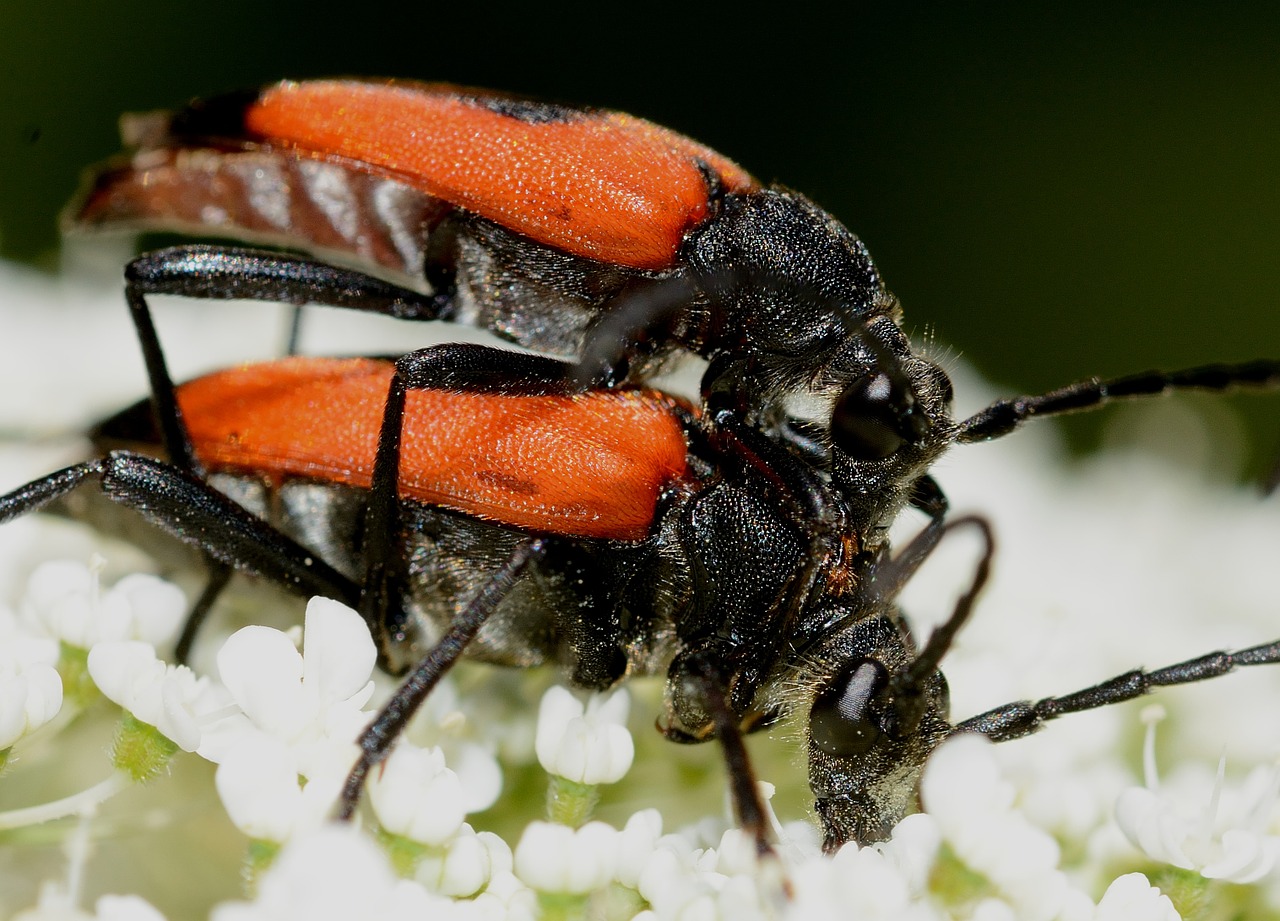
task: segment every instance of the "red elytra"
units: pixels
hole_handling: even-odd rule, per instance
[[[652,390],[627,389],[566,396],[517,396],[413,390],[407,397],[401,460],[400,496],[524,528],[569,536],[637,540],[649,534],[661,490],[687,473],[686,443],[670,397]],[[243,471],[275,478],[293,476],[369,488],[384,404],[393,371],[391,362],[372,359],[328,359],[295,357],[216,372],[179,386],[178,400],[199,459],[211,470]]]
[[[633,268],[658,269],[673,266],[682,237],[708,215],[708,188],[699,160],[716,173],[727,192],[756,189],[756,180],[727,158],[675,132],[624,113],[575,111],[539,122],[486,106],[483,100],[503,98],[446,85],[347,81],[286,82],[267,89],[244,112],[244,126],[250,138],[324,157],[343,157],[394,173],[405,183],[550,246],[578,255]]]

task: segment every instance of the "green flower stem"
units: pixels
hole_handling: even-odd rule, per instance
[[[260,877],[274,862],[281,848],[279,843],[257,838],[251,840],[244,857],[242,868],[242,873],[247,893],[251,896],[255,894],[257,881]]]
[[[584,784],[551,774],[547,794],[547,814],[550,821],[578,829],[589,820],[600,797],[598,785]]]
[[[403,878],[412,878],[420,863],[428,856],[442,856],[445,852],[444,848],[433,847],[379,828],[376,835],[379,843],[387,854],[396,873]]]
[[[59,657],[56,668],[63,682],[64,696],[64,704],[69,703],[81,708],[101,697],[101,693],[90,677],[87,665],[88,650],[62,642],[60,644]]]
[[[947,843],[943,843],[931,872],[928,885],[929,891],[945,905],[953,909],[970,908],[984,898],[996,895],[996,887],[982,874],[968,867],[955,853]]]
[[[58,819],[92,812],[101,804],[129,786],[131,779],[119,771],[94,786],[64,798],[35,806],[0,813],[0,831],[23,828]]]
[[[580,921],[587,916],[588,902],[591,897],[587,894],[553,893],[538,891],[537,896],[540,921]]]
[[[113,743],[112,754],[113,765],[136,782],[144,783],[153,779],[161,773],[178,749],[176,744],[158,731],[155,727],[137,720],[132,714],[126,713],[119,726]]]
[[[1170,899],[1183,921],[1199,921],[1212,916],[1210,909],[1217,903],[1211,892],[1215,883],[1193,870],[1161,865],[1147,872],[1149,881]]]

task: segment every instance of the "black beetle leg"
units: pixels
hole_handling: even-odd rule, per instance
[[[175,389],[146,300],[149,294],[170,294],[202,299],[251,299],[300,305],[317,302],[400,317],[430,319],[440,314],[440,301],[353,271],[343,270],[308,259],[240,248],[188,245],[151,252],[138,257],[125,268],[126,295],[148,373],[154,417],[171,464],[197,476],[202,474],[176,399]],[[185,661],[200,623],[230,579],[230,569],[207,554],[209,578],[199,600],[190,613],[177,648],[178,660]],[[295,311],[290,351],[296,343],[298,315]]]
[[[358,740],[361,753],[344,784],[337,818],[344,820],[351,819],[360,798],[368,771],[383,760],[418,708],[441,678],[458,659],[497,605],[510,590],[527,566],[545,553],[545,541],[540,538],[531,538],[520,543],[503,566],[491,578],[461,614],[454,619],[446,633],[415,667]]]
[[[700,696],[705,703],[725,760],[730,789],[738,824],[754,841],[757,853],[762,857],[774,854],[769,838],[768,813],[760,792],[737,718],[728,702],[723,675],[706,657],[699,657],[700,668],[692,669],[688,676],[698,681]]]
[[[355,606],[359,590],[353,582],[307,550],[189,472],[165,461],[125,451],[114,451],[101,458],[65,468],[0,497],[0,523],[37,510],[74,489],[86,480],[97,479],[105,496],[136,511],[187,544],[206,552],[216,563],[258,575],[306,596],[321,595]]]

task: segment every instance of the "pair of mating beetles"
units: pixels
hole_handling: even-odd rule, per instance
[[[947,374],[914,352],[900,328],[901,313],[860,240],[801,194],[762,185],[726,157],[639,118],[445,86],[390,82],[290,82],[125,121],[132,157],[97,174],[73,217],[79,227],[163,228],[272,244],[287,252],[192,244],[145,255],[127,266],[127,296],[151,378],[151,412],[128,411],[100,427],[103,438],[154,442],[151,452],[118,450],[43,478],[0,499],[0,521],[37,509],[87,480],[205,554],[212,575],[179,643],[182,655],[233,569],[355,606],[369,622],[388,670],[408,676],[360,741],[362,753],[342,796],[344,816],[428,690],[462,653],[505,665],[558,664],[576,686],[605,690],[631,674],[667,673],[665,735],[678,742],[720,741],[739,821],[767,851],[766,821],[741,737],[797,710],[807,714],[810,783],[827,848],[882,839],[914,805],[925,758],[949,734],[975,730],[998,742],[1028,734],[1050,718],[1280,658],[1280,642],[1117,678],[1064,697],[1013,703],[952,725],[940,662],[987,577],[992,535],[982,519],[946,520],[947,501],[928,469],[949,446],[1004,436],[1026,420],[1180,388],[1219,390],[1280,385],[1280,360],[1082,382],[1045,395],[1000,401],[967,419],[952,419]],[[173,384],[145,300],[156,293],[325,305],[482,327],[530,351],[446,344],[393,359],[287,358]],[[988,550],[950,618],[919,646],[894,602],[902,587],[950,528],[978,528]],[[696,405],[645,386],[673,351],[695,354],[708,362]],[[929,521],[906,547],[891,553],[885,531],[906,506],[922,511]]]

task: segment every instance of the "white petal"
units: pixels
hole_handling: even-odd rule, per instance
[[[428,858],[420,864],[415,874],[415,878],[433,892],[457,898],[466,898],[474,896],[486,886],[493,872],[493,856],[487,841],[475,832],[467,825],[463,825],[455,838],[448,843],[447,850],[436,859]]]
[[[224,806],[233,824],[249,837],[278,842],[288,841],[301,807],[302,793],[292,754],[282,742],[264,733],[254,733],[245,736],[224,758],[215,775],[215,784]]]
[[[1118,825],[1131,842],[1151,858],[1185,869],[1192,869],[1194,864],[1182,846],[1188,835],[1188,824],[1174,813],[1173,805],[1164,798],[1143,787],[1132,787],[1123,791],[1116,800],[1115,817]]]
[[[184,667],[169,667],[160,689],[161,708],[158,721],[155,725],[160,732],[175,743],[184,751],[193,752],[199,747],[201,740],[200,724],[192,706],[198,695],[197,679],[192,672]]]
[[[139,641],[113,641],[100,643],[89,651],[87,665],[90,677],[106,697],[131,712],[141,720],[154,725],[155,713],[147,708],[147,688],[162,680],[165,666],[156,656],[154,648],[149,644]],[[143,714],[133,710],[141,702]]]
[[[167,646],[174,640],[185,619],[187,612],[187,600],[181,589],[171,583],[152,575],[139,573],[126,576],[116,583],[109,594],[118,595],[126,601],[131,613],[130,638],[145,641],[158,648]]]
[[[370,800],[383,827],[392,832],[428,844],[442,844],[459,831],[465,817],[462,807],[461,785],[456,774],[445,766],[443,754],[438,748],[422,749],[402,742],[393,751],[380,771],[376,771],[369,784]]]
[[[142,898],[134,895],[104,895],[95,902],[96,921],[165,921],[164,916],[156,909]]]
[[[1111,883],[1098,904],[1095,921],[1180,921],[1180,917],[1169,898],[1152,886],[1142,873],[1131,873],[1119,877]]]
[[[616,860],[618,832],[603,823],[591,821],[576,831],[566,826],[543,822],[533,822],[526,829],[515,851],[514,862],[516,875],[529,886],[544,892],[585,894],[605,884],[612,875]]]
[[[212,913],[212,921],[348,921],[354,919],[395,918],[393,907],[409,904],[417,911],[425,900],[435,907],[435,902],[429,899],[409,899],[385,856],[371,840],[354,829],[346,825],[326,827],[290,843],[281,852],[274,864],[259,880],[257,898],[253,904],[233,903],[220,906]]]
[[[1237,883],[1252,883],[1267,875],[1275,865],[1278,839],[1272,836],[1266,836],[1242,829],[1228,829],[1221,835],[1221,853],[1217,859],[1207,862],[1200,871],[1203,876],[1212,879],[1223,879]]]
[[[503,789],[503,776],[501,766],[492,752],[478,744],[461,743],[455,746],[450,753],[449,761],[453,764],[462,786],[462,808],[469,814],[485,810],[496,803]]]
[[[267,627],[253,625],[242,628],[227,639],[217,656],[218,669],[221,680],[237,703],[256,725],[268,732],[291,738],[314,715],[314,708],[307,699],[302,685],[303,657],[283,632]]]
[[[554,686],[544,696],[540,707],[535,745],[539,761],[548,772],[579,783],[596,784],[617,782],[629,769],[634,757],[634,743],[624,723],[629,709],[629,697],[624,690],[602,695],[593,695],[585,707],[568,690]]]
[[[367,626],[359,614],[339,602],[316,596],[310,600],[306,611],[304,629],[304,680],[325,704],[345,700],[361,693],[369,693],[366,689],[376,663],[377,651]]]
[[[662,818],[658,809],[646,809],[631,815],[618,838],[616,879],[624,885],[636,888],[643,868],[657,847],[662,834]]]
[[[535,742],[535,750],[540,764],[550,773],[556,773],[556,768],[565,734],[571,722],[580,718],[584,711],[583,704],[566,688],[556,685],[548,689],[540,701]]]

